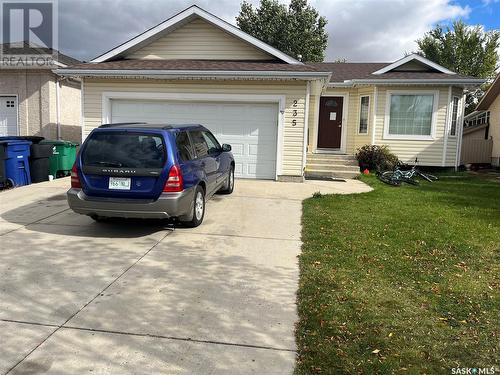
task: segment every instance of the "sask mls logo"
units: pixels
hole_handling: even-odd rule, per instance
[[[2,60],[1,63],[8,66],[15,64],[19,65],[36,66],[44,65],[48,63],[47,58],[52,58],[57,49],[57,8],[55,0],[48,0],[36,1],[38,0],[23,1],[0,0],[1,8],[0,12],[1,30],[1,38],[2,48],[0,52]]]

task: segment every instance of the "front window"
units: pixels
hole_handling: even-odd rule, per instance
[[[388,136],[407,136],[411,137],[432,136],[432,125],[434,94],[390,94],[390,113],[388,131]]]
[[[368,132],[368,127],[369,105],[369,96],[362,96],[360,100],[360,113],[359,130],[359,134],[367,134]]]
[[[459,98],[457,97],[453,97],[452,108],[451,124],[450,133],[451,137],[456,135],[457,124],[458,120],[458,114]]]

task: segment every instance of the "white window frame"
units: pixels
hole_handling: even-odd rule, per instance
[[[371,115],[370,117],[371,103],[371,99],[370,95],[360,95],[359,102],[358,120],[357,125],[357,134],[360,135],[368,135],[370,131],[370,122]],[[362,102],[362,98],[365,98],[363,97],[368,97],[368,101],[367,122],[367,127],[366,132],[360,132],[361,110]]]
[[[439,90],[388,90],[386,94],[385,119],[384,124],[384,139],[409,140],[436,140],[436,131],[437,115],[439,99]],[[433,95],[433,105],[431,121],[431,131],[430,135],[401,135],[389,134],[390,113],[391,99],[391,95]]]
[[[461,98],[455,95],[453,95],[450,104],[450,118],[448,134],[449,137],[456,138],[457,136],[459,126],[460,116],[460,112]],[[457,99],[457,113],[455,130],[455,134],[452,134],[453,111],[453,107],[455,99]]]

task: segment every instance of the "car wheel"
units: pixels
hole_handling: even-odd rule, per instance
[[[234,168],[232,165],[231,168],[222,189],[219,191],[223,194],[230,194],[233,192],[234,188]]]
[[[197,186],[195,192],[193,206],[192,219],[183,223],[189,227],[196,227],[200,225],[203,221],[205,212],[205,192],[201,186]]]

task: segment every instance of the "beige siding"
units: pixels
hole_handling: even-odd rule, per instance
[[[351,154],[355,153],[357,148],[361,147],[362,145],[371,143],[373,100],[373,87],[364,87],[362,88],[329,88],[323,91],[322,95],[334,96],[337,95],[345,95],[347,101],[346,108],[346,113],[342,114],[346,120],[343,126],[343,131],[347,132],[345,138],[346,142],[345,147],[347,153]],[[309,133],[309,150],[313,149],[317,135],[317,127],[319,119],[319,96],[313,98],[311,105],[311,109],[315,112],[310,114]],[[368,130],[368,134],[358,134],[360,105],[360,97],[366,95],[370,96],[370,102]]]
[[[445,131],[448,118],[447,112],[449,108],[449,87],[445,86],[434,87],[430,86],[422,86],[418,87],[410,86],[379,86],[375,121],[374,125],[375,97],[375,90],[373,86],[363,86],[356,88],[328,88],[322,91],[322,95],[344,95],[348,96],[346,121],[343,129],[346,133],[345,152],[353,155],[360,146],[371,144],[375,124],[375,144],[385,144],[405,162],[413,162],[416,156],[422,165],[443,166],[443,155],[444,157],[444,166],[455,166],[458,136],[447,136],[446,152],[444,147]],[[413,90],[438,91],[439,95],[435,129],[435,140],[416,140],[384,139],[383,133],[385,124],[386,99],[388,90],[402,90],[409,91]],[[311,99],[313,113],[309,117],[309,150],[313,150],[317,133],[317,128],[319,112],[319,96]],[[368,134],[359,134],[360,105],[360,97],[367,94],[370,98]],[[463,97],[461,88],[452,88],[452,96],[458,96],[462,104]]]
[[[84,82],[84,135],[88,134],[92,129],[100,125],[102,121],[102,95],[104,91],[111,92],[176,93],[221,94],[235,94],[286,95],[286,100],[284,118],[284,128],[282,154],[282,174],[290,176],[302,176],[302,167],[304,127],[304,110],[306,91],[306,82],[270,81],[263,82],[253,81],[219,81],[197,80],[179,81],[157,80],[131,80],[89,79]],[[292,107],[296,99],[298,107]],[[296,119],[296,126],[291,122]],[[293,116],[295,108],[297,115]]]
[[[378,89],[378,101],[376,119],[376,124],[375,143],[388,145],[391,150],[404,162],[413,162],[417,156],[421,165],[438,166],[442,166],[444,144],[445,130],[447,118],[449,90],[449,87],[431,87],[427,86],[417,87],[386,87],[380,86]],[[417,92],[418,90],[429,91],[438,91],[439,98],[436,112],[436,120],[434,138],[433,140],[413,140],[391,139],[385,139],[383,134],[385,123],[387,92],[389,90],[409,90]],[[447,166],[453,166],[456,149],[456,141],[449,137],[448,141],[446,161]]]
[[[140,49],[126,57],[132,59],[205,59],[214,60],[219,59],[242,60],[267,60],[275,58],[268,54],[257,49],[253,46],[227,33],[205,21],[198,18],[192,21],[176,30]]]
[[[489,108],[490,114],[490,126],[489,133],[493,140],[493,144],[492,157],[496,158],[500,158],[500,96],[498,96]]]

